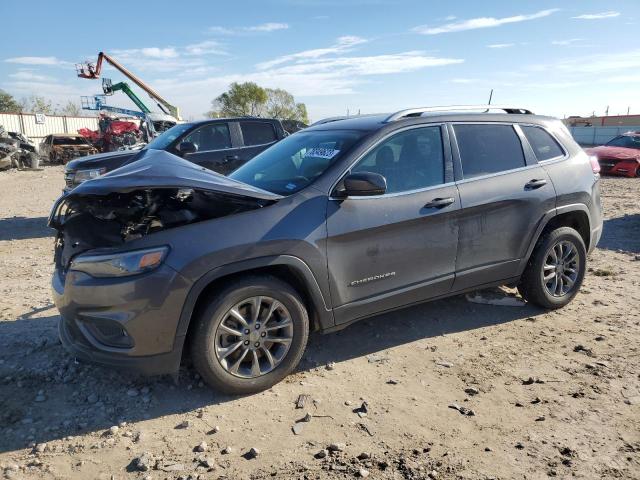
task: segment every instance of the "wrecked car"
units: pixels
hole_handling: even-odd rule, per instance
[[[149,150],[159,150],[166,151],[219,173],[227,174],[286,136],[287,134],[279,120],[253,117],[212,119],[202,121],[178,124],[167,130],[154,139],[142,149],[143,152]],[[82,182],[93,178],[137,160],[143,153],[129,150],[98,154],[70,162],[65,169],[65,192],[69,191]]]
[[[51,163],[56,164],[64,164],[76,158],[98,153],[98,150],[85,138],[79,134],[53,134],[47,136],[41,143],[39,147],[40,156],[47,159]]]
[[[17,168],[24,169],[28,168],[35,169],[39,167],[39,157],[35,151],[35,147],[30,139],[24,135],[18,132],[8,132],[0,125],[0,170],[4,170],[12,168]]]
[[[60,336],[64,345],[76,358],[153,373],[177,373],[184,351],[208,385],[229,393],[251,393],[268,388],[288,375],[302,359],[310,330],[334,332],[360,319],[421,302],[492,286],[514,284],[527,302],[549,309],[563,308],[577,295],[587,268],[587,254],[595,248],[602,230],[598,166],[575,142],[560,121],[531,114],[527,110],[502,107],[506,113],[484,113],[501,107],[481,106],[477,113],[461,113],[458,105],[452,113],[412,108],[391,114],[327,121],[290,135],[253,158],[226,177],[162,150],[145,149],[136,161],[80,185],[55,202],[48,224],[57,230],[53,282],[54,301],[61,314]]]

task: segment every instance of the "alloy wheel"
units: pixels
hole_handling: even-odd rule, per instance
[[[573,289],[579,274],[579,253],[575,245],[569,241],[560,241],[552,246],[547,252],[543,266],[542,276],[545,288],[549,294],[555,297],[561,297],[566,295]]]
[[[215,353],[220,365],[229,373],[240,378],[255,378],[273,371],[285,358],[291,345],[293,337],[293,322],[287,308],[280,302],[272,297],[264,296],[256,296],[242,300],[229,309],[216,329],[215,340]]]

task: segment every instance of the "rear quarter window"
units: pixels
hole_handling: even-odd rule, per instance
[[[511,125],[469,124],[454,125],[454,129],[462,163],[463,176],[466,179],[509,170],[525,167],[525,158],[519,137]]]
[[[244,141],[244,145],[249,146],[267,144],[277,140],[275,130],[272,124],[264,122],[248,122],[242,121],[240,125]]]
[[[520,126],[523,132],[533,150],[538,161],[544,161],[563,156],[564,152],[556,140],[547,132],[543,128],[534,126]]]

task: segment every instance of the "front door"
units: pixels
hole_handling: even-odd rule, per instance
[[[461,211],[459,225],[459,246],[456,264],[456,279],[453,290],[460,290],[511,278],[517,275],[520,263],[538,226],[546,213],[555,207],[555,190],[548,175],[535,159],[525,156],[521,136],[517,128],[509,124],[455,124],[453,128],[454,138],[454,156],[460,171],[458,185],[461,201]]]
[[[185,142],[191,142],[197,146],[197,152],[185,155],[185,159],[209,169],[222,174],[229,174],[235,167],[235,162],[234,158],[237,158],[237,152],[241,148],[234,148],[232,141],[228,122],[214,123],[204,125],[196,129],[180,141]]]
[[[327,251],[332,300],[337,324],[385,310],[420,301],[447,293],[453,284],[458,233],[457,216],[460,206],[457,189],[445,165],[450,162],[449,149],[443,147],[448,143],[446,130],[438,125],[411,128],[395,134],[382,141],[361,159],[350,171],[357,172],[369,171],[383,175],[387,181],[387,193],[379,196],[329,200],[327,216]]]

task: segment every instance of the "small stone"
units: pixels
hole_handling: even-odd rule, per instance
[[[598,341],[603,341],[607,338],[606,337],[602,335],[599,335],[595,337],[595,340]]]
[[[44,453],[47,447],[47,444],[45,443],[40,443],[42,444],[37,444],[35,447],[35,451],[38,453]]]
[[[487,446],[488,447],[485,447],[484,451],[487,452],[492,452],[492,449],[491,448]]]
[[[201,443],[197,445],[194,449],[194,451],[199,452],[203,452],[207,451],[208,447],[207,443],[204,441],[201,442]]]
[[[292,428],[293,433],[296,435],[300,435],[302,432],[304,428],[304,423],[300,422],[294,424]]]
[[[330,371],[334,370],[336,366],[335,362],[331,362],[327,364],[325,368]]]
[[[449,368],[453,367],[454,365],[453,363],[446,361],[436,361],[435,364],[442,367]]]
[[[367,478],[370,474],[371,473],[367,470],[362,468],[358,470],[358,476],[362,478]]]
[[[464,390],[468,395],[472,395],[471,396],[479,394],[479,390],[477,388],[473,387],[468,387]]]
[[[175,427],[177,429],[185,429],[190,427],[191,426],[191,422],[188,420],[184,420]]]
[[[227,446],[221,450],[221,453],[224,455],[232,454],[234,450],[233,449],[231,446]]]
[[[297,421],[300,422],[304,422],[306,423],[311,422],[312,418],[312,416],[310,413],[306,413],[304,417]]]
[[[331,452],[343,452],[346,447],[347,446],[343,443],[337,442],[339,443],[332,443],[326,448]]]
[[[398,380],[394,379],[388,379],[386,383],[390,385],[396,385],[400,382]]]
[[[546,420],[545,416],[539,416],[534,420],[538,422],[540,421],[544,421]]]
[[[142,455],[133,459],[130,465],[134,470],[141,471],[147,471],[153,468],[155,461],[152,454],[145,451]]]
[[[220,427],[217,425],[207,433],[210,434],[215,434],[219,432],[220,431]]]
[[[127,391],[127,395],[130,397],[135,397],[139,395],[138,389],[132,388],[128,390]]]
[[[515,445],[515,448],[521,450],[525,448],[523,444],[521,442],[517,442]]]
[[[259,456],[260,454],[260,450],[254,447],[252,447],[245,455],[246,458],[249,459],[253,459]]]
[[[371,455],[367,452],[361,452],[357,457],[358,460],[366,460],[371,458]]]
[[[315,454],[314,457],[318,459],[321,459],[326,457],[328,453],[326,449],[322,449]]]
[[[166,472],[181,471],[183,471],[185,468],[184,464],[178,463],[168,463],[163,465],[160,469]]]
[[[116,435],[119,430],[119,427],[117,426],[112,426],[111,428],[110,426],[108,433],[111,435]]]

